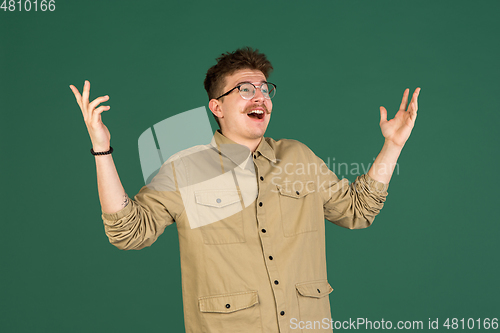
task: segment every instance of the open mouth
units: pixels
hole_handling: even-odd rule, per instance
[[[265,111],[261,110],[252,110],[246,115],[249,116],[250,118],[259,119],[263,119],[265,114]]]

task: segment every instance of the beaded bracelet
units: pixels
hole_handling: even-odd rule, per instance
[[[113,149],[110,145],[110,149],[108,151],[102,152],[94,152],[93,148],[91,148],[91,151],[92,155],[104,155],[111,154],[113,151]]]

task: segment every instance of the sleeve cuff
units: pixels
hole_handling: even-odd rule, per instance
[[[117,212],[113,213],[106,213],[101,210],[102,214],[102,218],[109,221],[116,221],[127,215],[131,212],[133,208],[132,199],[128,198],[128,201],[126,206]]]
[[[364,174],[364,177],[369,189],[375,192],[380,193],[387,192],[389,184],[386,184],[375,180],[366,174]]]

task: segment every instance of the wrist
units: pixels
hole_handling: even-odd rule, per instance
[[[399,151],[399,152],[403,149],[404,145],[404,143],[402,144],[398,144],[391,140],[386,138],[384,143],[384,147],[388,150],[393,151]]]
[[[94,152],[105,152],[110,150],[110,144],[93,144],[93,146],[92,147]]]
[[[109,149],[106,150],[99,148],[96,147],[96,149],[92,148],[90,151],[92,155],[97,156],[109,155],[110,154],[113,152],[113,148],[110,146],[109,145]],[[100,150],[95,150],[98,149]]]

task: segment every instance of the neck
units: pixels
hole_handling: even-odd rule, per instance
[[[221,129],[221,133],[227,138],[237,143],[245,146],[249,148],[251,152],[254,152],[260,143],[262,139],[262,137],[261,137],[254,139],[244,139],[238,136],[231,133],[226,132]]]

